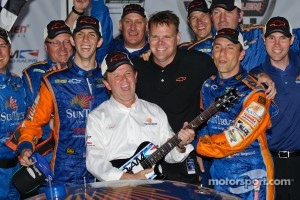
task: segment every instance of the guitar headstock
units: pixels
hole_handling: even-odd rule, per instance
[[[237,93],[236,88],[232,88],[234,89],[231,89],[225,94],[217,98],[216,97],[215,106],[217,109],[218,110],[224,110],[229,111],[229,107],[233,106],[233,102],[237,100],[238,98],[238,97]]]

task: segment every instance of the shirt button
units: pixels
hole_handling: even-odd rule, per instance
[[[288,84],[288,82],[285,82],[285,84]]]
[[[164,79],[161,79],[161,82],[164,82]]]

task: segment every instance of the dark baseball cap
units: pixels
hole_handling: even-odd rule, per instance
[[[76,21],[75,28],[74,26],[73,32],[74,34],[78,32],[83,29],[93,29],[101,38],[102,34],[102,31],[100,22],[95,18],[90,16],[80,16]]]
[[[25,194],[30,192],[34,190],[48,181],[46,180],[51,181],[49,179],[53,180],[53,174],[48,163],[43,156],[37,153],[35,153],[30,157],[34,163],[34,165],[28,166],[29,167],[23,166],[17,171],[13,174],[12,181],[15,186],[21,193]]]
[[[209,9],[205,0],[193,0],[195,1],[191,1],[188,6],[187,11],[188,9],[188,16],[189,16],[191,12],[196,11],[200,11],[206,13],[210,12],[210,9]]]
[[[243,37],[237,30],[229,28],[224,28],[218,31],[216,37],[215,35],[214,41],[218,38],[222,37],[227,39],[229,40],[235,44],[236,44],[240,43],[243,47],[244,49],[244,44]]]
[[[215,8],[220,7],[228,11],[232,11],[233,10],[237,7],[237,8],[242,9],[242,5],[241,0],[212,0],[212,2],[210,8],[211,10]]]
[[[44,39],[49,38],[49,39],[53,39],[54,38],[60,34],[66,33],[72,35],[70,27],[64,22],[66,21],[60,20],[52,20],[47,26],[45,29],[44,34]]]
[[[286,37],[290,37],[292,36],[291,31],[291,27],[287,19],[283,17],[278,16],[270,19],[265,26],[265,35],[263,36],[267,37],[271,34],[275,32],[279,32],[286,36]]]
[[[126,53],[122,52],[113,52],[108,54],[107,54],[101,65],[101,69],[103,76],[105,73],[106,72],[111,72],[115,71],[118,67],[124,64],[127,64],[133,67],[135,66],[133,64]]]
[[[136,13],[140,15],[145,18],[146,18],[145,10],[141,5],[137,4],[130,4],[126,5],[123,9],[123,11],[121,17],[122,18],[126,15],[130,13]]]
[[[8,32],[4,29],[0,27],[0,38],[2,38],[7,44],[11,44],[11,41],[9,37]]]

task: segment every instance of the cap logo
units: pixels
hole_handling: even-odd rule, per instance
[[[58,23],[54,23],[51,27],[50,29],[53,30],[63,28],[67,26],[64,24]]]
[[[199,2],[195,1],[196,2],[191,3],[189,7],[189,9],[191,9],[195,7],[200,6],[204,3],[203,2]]]
[[[112,62],[126,59],[126,55],[124,54],[117,54],[115,55],[110,58],[110,62]]]
[[[218,31],[218,34],[236,34],[236,31],[233,29],[220,29],[222,30]]]
[[[124,7],[124,11],[131,10],[141,10],[141,6],[137,4],[131,4],[129,5]]]
[[[84,18],[80,20],[80,23],[95,24],[97,24],[97,22],[91,18]]]
[[[287,24],[286,23],[280,20],[276,20],[272,22],[268,25],[271,27],[283,27]]]

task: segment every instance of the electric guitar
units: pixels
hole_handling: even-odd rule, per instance
[[[163,179],[166,177],[160,173],[159,167],[160,166],[156,164],[175,147],[181,142],[176,133],[175,135],[160,147],[159,148],[155,145],[150,142],[144,142],[140,144],[135,153],[131,158],[127,159],[119,159],[111,161],[112,165],[120,169],[125,172],[129,173],[134,174],[145,169],[154,168],[153,172],[146,175],[146,179]],[[229,91],[224,95],[217,98],[214,103],[213,103],[204,111],[188,124],[184,129],[192,129],[194,130],[200,126],[204,122],[207,120],[214,114],[221,110],[229,110],[229,106],[232,105],[235,100],[237,100],[238,96],[236,93],[236,89],[234,88]]]

